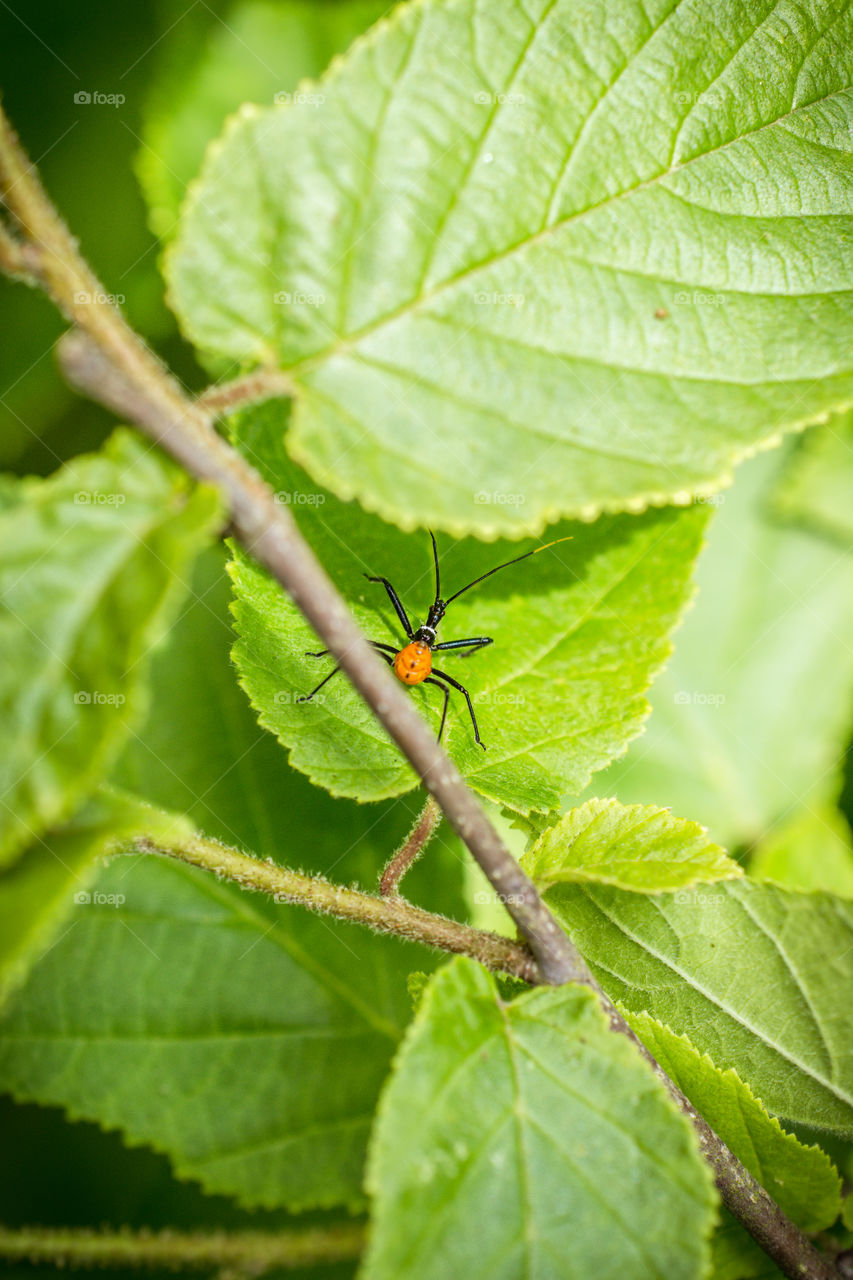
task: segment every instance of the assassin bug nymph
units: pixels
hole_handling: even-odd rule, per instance
[[[441,598],[439,563],[435,537],[430,530],[435,570],[435,599],[428,612],[426,622],[414,631],[404,607],[391,582],[385,577],[364,574],[368,581],[383,585],[409,641],[402,649],[377,641],[369,642],[391,667],[399,680],[407,685],[432,684],[442,688],[444,697],[438,740],[442,738],[448,707],[450,686],[462,693],[466,700],[477,744],[486,749],[480,737],[475,713],[468,690],[453,677],[432,665],[432,653],[444,651],[462,651],[459,656],[466,657],[493,643],[492,637],[478,636],[437,643],[438,629],[450,604],[466,591],[503,569],[569,539],[564,538],[545,544],[495,567],[474,580],[445,600]],[[308,694],[298,698],[299,703],[310,701],[341,668],[337,666]],[[306,656],[320,658],[328,655],[328,649],[317,652],[308,652]]]

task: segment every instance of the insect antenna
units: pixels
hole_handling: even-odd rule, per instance
[[[466,591],[475,586],[490,576],[509,566],[565,541],[571,540],[571,535],[545,544],[495,567],[471,582],[448,598],[445,603],[448,604]]]
[[[435,573],[435,604],[438,604],[440,597],[440,585],[439,562],[436,541],[433,531],[429,531],[431,537],[434,557]]]

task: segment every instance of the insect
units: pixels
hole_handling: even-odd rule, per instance
[[[435,570],[435,599],[429,609],[426,621],[414,631],[402,602],[390,581],[386,577],[366,575],[367,581],[383,585],[409,641],[401,650],[383,642],[371,641],[372,645],[391,667],[399,680],[407,685],[432,684],[444,690],[444,700],[438,737],[440,742],[444,730],[451,687],[464,695],[471,719],[476,743],[486,749],[481,739],[474,709],[468,690],[452,676],[432,665],[432,654],[444,651],[461,651],[459,656],[466,657],[493,643],[493,637],[481,636],[437,642],[438,630],[449,605],[466,591],[503,569],[569,539],[562,538],[543,545],[499,565],[472,581],[445,600],[441,598],[440,574],[437,547],[434,535],[430,530]],[[309,702],[341,668],[336,665],[310,693],[296,700],[300,702]],[[329,649],[305,654],[317,658],[328,656]]]

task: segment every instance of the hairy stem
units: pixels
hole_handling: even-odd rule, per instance
[[[209,387],[197,400],[198,406],[213,414],[223,414],[248,404],[260,402],[267,399],[293,394],[293,383],[283,372],[276,370],[260,370],[231,381]]]
[[[215,432],[209,412],[192,401],[121,317],[81,256],[0,109],[0,195],[27,239],[35,276],[77,328],[59,342],[59,359],[70,384],[138,425],[199,480],[217,485],[226,500],[233,528],[244,546],[284,587],[420,777],[483,870],[530,947],[543,980],[554,985],[575,980],[597,991],[614,1030],[631,1037],[650,1062],[680,1108],[692,1118],[724,1202],[788,1276],[828,1280],[837,1273],[788,1219],[708,1126],[645,1050],[599,986],[582,956],[560,927],[493,828],[482,807],[411,702],[355,624],[344,601],[302,537],[293,518],[249,464]]]
[[[386,865],[380,880],[380,892],[384,897],[398,893],[398,886],[404,875],[424,851],[441,821],[441,810],[430,795],[408,836]]]
[[[542,978],[532,954],[526,947],[505,937],[455,922],[417,907],[396,896],[384,898],[331,883],[322,878],[290,870],[270,861],[262,861],[206,838],[196,838],[167,845],[142,838],[131,845],[135,852],[158,853],[185,862],[237,883],[245,889],[269,894],[280,902],[300,905],[314,911],[424,944],[443,951],[471,956],[492,970],[508,973],[530,983],[542,982]]]
[[[118,1268],[133,1267],[180,1270],[217,1268],[257,1277],[271,1269],[287,1269],[359,1258],[365,1244],[365,1226],[356,1222],[270,1232],[250,1231],[219,1232],[139,1231],[100,1231],[54,1228],[0,1228],[0,1258],[10,1262],[48,1263],[58,1266]]]

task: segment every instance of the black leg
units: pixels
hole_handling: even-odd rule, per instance
[[[453,678],[443,671],[433,668],[433,675],[440,677],[445,682],[463,694],[467,703],[474,730],[475,740],[484,750],[486,749],[480,738],[476,717],[469,693],[466,688]]]
[[[442,651],[466,649],[468,651],[459,655],[466,658],[475,652],[494,642],[491,637],[471,637],[473,638],[442,642],[431,646],[434,651]]]
[[[407,636],[411,640],[414,635],[409,619],[403,606],[395,590],[390,582],[385,577],[376,577],[365,574],[366,579],[371,582],[376,582],[380,583],[384,586],[394,608]]]
[[[442,689],[444,694],[444,701],[439,731],[437,740],[441,742],[445,724],[448,707],[449,697],[449,690],[446,685],[431,677],[427,677],[422,683],[432,684]]]
[[[393,646],[371,641],[372,645],[389,664],[393,665],[393,659],[396,655],[397,651]],[[342,667],[336,666],[309,694],[298,697],[296,701],[300,703],[310,701],[314,696]],[[306,656],[310,656],[320,658],[328,655],[329,649],[317,652],[306,651]]]
[[[299,703],[310,701],[321,688],[336,674],[341,670],[340,666],[335,666],[331,672],[307,695],[302,695],[295,700]],[[323,656],[321,655],[310,655],[313,656]]]

